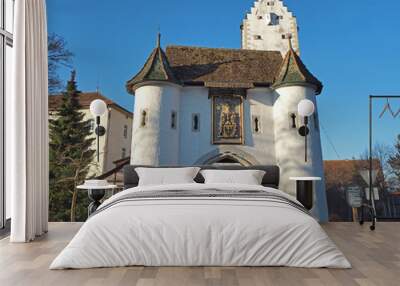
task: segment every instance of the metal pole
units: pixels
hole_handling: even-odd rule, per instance
[[[99,162],[99,136],[97,133],[97,162]]]
[[[371,210],[373,218],[373,222],[370,230],[374,230],[375,228],[376,219],[377,215],[376,216],[375,200],[372,182],[372,178],[373,160],[372,155],[373,157],[373,100],[376,99],[383,99],[400,98],[400,96],[398,95],[370,95],[369,98],[369,190],[371,205],[369,206]]]
[[[97,128],[96,132],[97,138],[97,162],[99,162],[99,137],[100,127],[99,129],[100,125],[100,118],[98,115],[96,118]]]
[[[307,138],[308,136],[308,118],[307,115],[304,119],[305,129],[305,162],[309,161],[308,160],[307,150],[308,144]]]
[[[373,166],[372,153],[372,127],[373,129],[372,122],[372,115],[373,117],[372,110],[372,98],[370,95],[369,102],[369,185],[370,199],[372,199],[371,195],[372,191],[372,170]]]
[[[371,203],[373,217],[372,218],[372,224],[374,228],[375,226],[376,214],[374,197],[373,186],[372,172],[373,168],[373,138],[372,134],[373,130],[373,98],[374,97],[370,96],[369,101],[369,192],[369,196]]]
[[[309,161],[308,160],[307,151],[307,144],[308,146],[307,138],[307,134],[306,132],[305,139],[305,162]],[[306,131],[307,133],[307,128]]]

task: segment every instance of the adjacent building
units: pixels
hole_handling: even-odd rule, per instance
[[[246,16],[242,26],[242,49],[223,49],[183,46],[169,46],[163,51],[159,38],[157,45],[140,71],[126,83],[127,91],[135,96],[134,118],[132,135],[131,164],[160,165],[197,165],[223,163],[247,165],[257,165],[264,164],[279,165],[281,170],[281,189],[291,194],[295,194],[295,183],[288,178],[294,176],[313,176],[324,177],[323,164],[318,117],[318,110],[311,119],[309,141],[307,149],[309,160],[305,163],[304,156],[305,148],[304,137],[299,136],[298,128],[304,123],[297,113],[297,105],[303,99],[310,99],[317,107],[317,97],[322,91],[322,83],[306,68],[299,55],[299,50],[296,17],[284,6],[282,1],[266,1],[260,0],[255,2],[252,12]],[[328,217],[325,193],[325,181],[316,184],[316,199],[313,212],[322,221],[326,221]]]
[[[360,170],[365,170],[369,168],[369,160],[329,160],[324,162],[327,197],[330,221],[352,221],[354,215],[351,207],[349,203],[348,194],[349,190],[355,188],[359,189],[364,202],[367,203],[368,193],[368,185],[360,174]],[[393,219],[400,219],[400,192],[396,189],[391,190],[387,175],[383,169],[382,162],[377,159],[373,159],[373,169],[378,171],[375,186],[376,189],[375,202],[378,220]],[[369,210],[364,207],[364,217],[369,219]],[[361,215],[361,208],[356,212]]]
[[[95,132],[95,120],[90,112],[90,103],[96,99],[100,99],[106,102],[108,109],[105,115],[101,116],[101,124],[105,129],[106,131],[104,135],[100,137],[100,159],[98,163],[96,158],[94,158],[94,165],[91,170],[91,175],[100,175],[114,168],[115,166],[114,162],[124,158],[130,157],[133,118],[133,114],[129,111],[103,95],[97,92],[81,92],[79,101],[82,108],[80,111],[84,113],[84,120],[90,120],[92,125],[92,135],[90,136],[96,137]],[[62,95],[53,95],[49,97],[49,112],[50,116],[56,116],[58,108],[61,106],[62,100]],[[93,150],[97,150],[96,141],[93,141]]]

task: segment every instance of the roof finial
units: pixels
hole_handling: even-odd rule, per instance
[[[71,80],[71,82],[75,82],[76,76],[76,71],[74,68],[71,72],[70,82]]]
[[[289,50],[293,50],[292,41],[292,34],[289,33],[286,35],[289,43]]]
[[[160,48],[161,44],[161,37],[160,26],[158,26],[157,42],[157,47]]]
[[[97,78],[96,89],[96,93],[99,94],[100,92],[100,87],[99,78]]]

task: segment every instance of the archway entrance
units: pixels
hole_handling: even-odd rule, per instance
[[[230,165],[247,166],[258,165],[243,157],[234,153],[228,152],[226,152],[221,154],[221,153],[213,155],[210,154],[204,158],[203,158],[196,163],[196,164],[201,165]]]
[[[230,156],[224,156],[220,158],[217,158],[215,162],[211,163],[211,165],[230,165],[243,166],[243,164],[238,160]]]
[[[234,146],[221,146],[215,149],[199,158],[193,165],[207,165],[220,164],[231,165],[250,166],[254,166],[261,165],[259,161],[252,155]]]

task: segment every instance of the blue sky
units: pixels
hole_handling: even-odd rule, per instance
[[[400,45],[398,12],[400,8],[400,1],[394,0],[379,1],[373,0],[338,0],[332,1],[310,0],[285,0],[286,4],[297,17],[300,28],[300,43],[302,58],[306,65],[325,85],[324,91],[318,98],[320,119],[322,127],[321,135],[325,160],[338,158],[328,141],[327,133],[342,159],[356,157],[368,147],[368,94],[389,94],[400,93]],[[79,88],[84,91],[95,90],[98,82],[102,93],[129,109],[133,111],[134,98],[125,92],[125,82],[139,70],[155,45],[158,26],[161,27],[163,45],[174,44],[213,47],[240,48],[240,25],[245,13],[253,4],[254,0],[204,0],[200,1],[178,0],[157,0],[145,1],[123,0],[114,1],[98,0],[47,0],[49,32],[55,32],[65,38],[71,51],[75,54],[74,65],[77,71]],[[396,134],[400,133],[400,116],[396,119],[385,118],[378,121],[378,110],[374,119],[376,139],[382,142],[393,144]],[[394,111],[400,110],[400,100],[392,101]],[[383,108],[384,102],[377,102],[375,106],[379,111]],[[63,78],[67,77],[67,71],[63,71]]]

